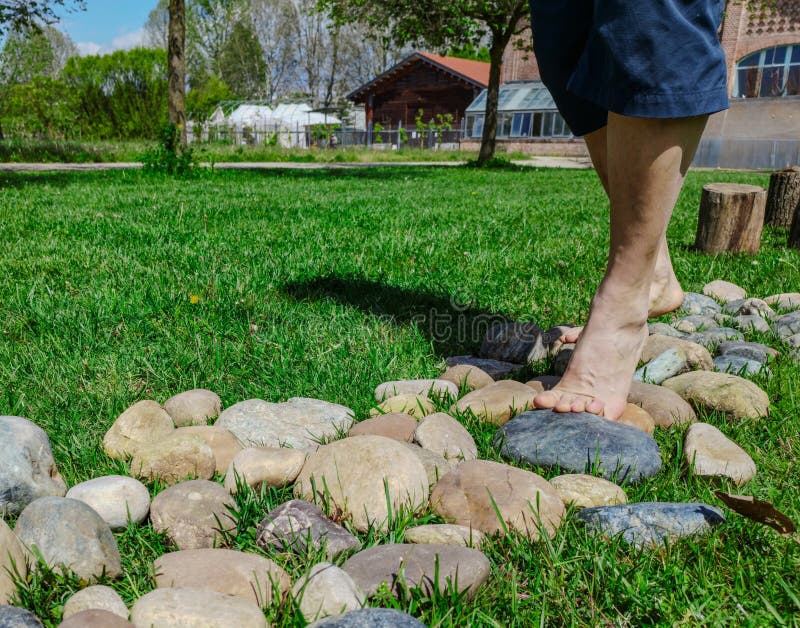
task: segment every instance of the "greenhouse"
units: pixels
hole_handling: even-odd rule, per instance
[[[547,89],[541,81],[521,81],[506,83],[500,87],[498,108],[497,139],[557,138],[572,138],[572,133],[557,109],[555,102]],[[487,93],[485,89],[466,110],[466,137],[478,139],[482,136]]]

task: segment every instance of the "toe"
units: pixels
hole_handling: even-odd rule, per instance
[[[577,398],[571,405],[571,412],[577,413],[584,412],[586,408],[587,404],[585,398]]]
[[[538,395],[534,398],[534,407],[541,409],[549,409],[553,408],[556,404],[558,400],[558,395],[551,392],[545,392]]]
[[[601,400],[595,398],[585,405],[585,410],[586,412],[599,415],[603,412],[605,405]]]
[[[572,411],[572,404],[575,398],[571,395],[563,395],[556,404],[553,409],[558,412],[567,413]]]

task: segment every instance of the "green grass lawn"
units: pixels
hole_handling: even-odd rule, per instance
[[[182,390],[203,386],[219,393],[226,406],[254,397],[275,401],[305,395],[347,405],[363,420],[373,404],[373,388],[386,380],[437,376],[447,355],[474,351],[481,337],[431,332],[435,320],[470,320],[486,312],[545,325],[582,321],[605,264],[608,214],[600,185],[589,171],[426,169],[391,168],[350,171],[220,172],[183,181],[129,172],[0,176],[0,413],[24,416],[46,429],[68,485],[125,468],[105,456],[99,441],[116,417],[133,402],[147,397],[161,401]],[[800,544],[731,513],[726,523],[707,536],[647,552],[591,537],[569,519],[552,541],[534,544],[514,536],[490,543],[493,577],[473,601],[413,594],[394,604],[434,626],[612,625],[797,625],[800,617]],[[767,231],[758,256],[703,256],[692,251],[701,185],[714,180],[767,184],[766,175],[695,171],[682,194],[669,234],[677,273],[688,291],[718,277],[740,284],[754,297],[800,290],[800,253],[785,249],[785,233]],[[781,357],[770,381],[759,380],[774,401],[770,418],[731,424],[720,415],[699,413],[749,450],[760,474],[740,492],[771,501],[794,520],[799,521],[800,369]],[[719,506],[712,483],[687,476],[681,464],[682,429],[656,431],[665,465],[658,477],[627,489],[629,501],[703,501]],[[118,535],[126,576],[112,584],[129,603],[152,588],[149,565],[167,546],[147,525]],[[61,606],[79,582],[44,573],[22,590],[23,602],[56,624]],[[254,528],[266,508],[288,498],[289,490],[240,496],[241,519],[231,544],[255,552]],[[490,441],[495,429],[466,419],[483,458],[498,459]],[[412,520],[437,521],[430,512],[396,520],[389,534],[366,542],[401,540]],[[277,625],[305,625],[289,602],[267,610]],[[298,578],[309,561],[279,554],[273,557]]]

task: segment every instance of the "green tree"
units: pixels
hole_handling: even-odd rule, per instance
[[[200,121],[207,120],[213,113],[221,101],[234,99],[235,95],[227,85],[218,77],[212,76],[202,85],[190,90],[187,95],[187,114],[190,119]]]
[[[494,156],[496,146],[497,112],[503,54],[514,36],[523,32],[526,27],[529,10],[528,0],[453,0],[449,2],[438,0],[319,0],[319,6],[340,23],[361,22],[377,29],[390,25],[395,42],[400,45],[408,43],[424,44],[440,49],[479,44],[488,40],[490,72],[486,103],[485,118],[478,163],[485,163]]]
[[[85,0],[0,0],[0,35],[10,30],[22,30],[33,27],[40,27],[45,24],[52,24],[60,21],[56,11],[60,7],[73,11],[84,10],[86,6]]]
[[[65,65],[68,58],[79,53],[69,36],[50,26],[45,26],[41,28],[28,28],[10,31],[7,35],[0,54],[0,83],[6,85],[30,82],[35,77],[45,77],[56,78]]]
[[[266,90],[266,70],[263,51],[251,25],[244,20],[240,20],[233,27],[232,34],[221,53],[219,63],[219,68],[222,81],[229,86],[237,98],[248,99],[263,99],[267,97]]]

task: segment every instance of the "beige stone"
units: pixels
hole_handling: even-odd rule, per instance
[[[722,412],[735,419],[761,418],[769,414],[769,398],[765,392],[752,382],[732,374],[701,371],[695,371],[666,380],[662,385],[674,391],[694,406]]]
[[[502,380],[468,394],[458,401],[450,411],[454,413],[471,411],[477,418],[496,425],[502,425],[518,414],[533,407],[533,400],[537,394],[530,386],[511,380]]]
[[[88,609],[75,614],[71,615],[59,624],[59,628],[135,628],[134,624],[127,620],[127,613],[125,618],[103,609]]]
[[[209,419],[216,419],[222,409],[221,399],[216,393],[205,389],[194,389],[177,394],[164,402],[164,408],[171,417],[177,427],[190,426],[206,426]]]
[[[685,355],[687,360],[687,364],[690,369],[713,370],[713,358],[706,348],[696,343],[679,338],[657,334],[653,334],[648,337],[645,343],[640,360],[643,363],[647,363],[660,355],[666,351],[675,348],[681,350]]]
[[[473,529],[467,526],[452,524],[426,524],[405,529],[405,542],[417,544],[431,544],[454,545],[479,548],[485,539],[485,535],[477,529]]]
[[[689,403],[673,391],[665,387],[641,382],[633,382],[628,398],[628,402],[637,405],[649,413],[657,426],[667,428],[676,425],[695,422],[697,418],[694,410]]]
[[[291,588],[291,579],[284,569],[268,558],[254,554],[226,549],[215,548],[186,550],[164,554],[155,561],[154,570],[157,588],[190,588],[216,592],[249,600],[262,607],[270,605],[276,591],[282,596]]]
[[[800,293],[783,293],[770,296],[764,299],[765,303],[773,307],[778,310],[795,310],[800,308]]]
[[[292,593],[306,621],[311,622],[324,617],[339,615],[351,610],[361,609],[366,604],[366,597],[350,576],[340,568],[330,563],[323,562],[315,565],[311,568],[307,575],[299,579],[292,589]]]
[[[308,501],[329,500],[331,508],[340,510],[350,516],[354,527],[365,533],[372,526],[384,531],[388,529],[389,506],[394,515],[401,509],[416,510],[426,502],[429,496],[428,479],[422,462],[400,442],[380,436],[358,436],[346,438],[321,447],[309,456],[296,482],[294,492],[296,497]]]
[[[236,478],[237,474],[249,487],[259,490],[264,486],[278,488],[291,484],[298,476],[306,460],[306,452],[285,448],[246,448],[237,454],[232,461],[227,470],[225,478],[225,487],[232,495],[237,492]]]
[[[445,413],[437,413],[424,418],[416,428],[414,439],[422,448],[432,451],[448,459],[458,459],[469,460],[477,458],[477,446],[469,432],[457,420]]]
[[[455,384],[447,380],[441,379],[418,379],[414,380],[399,380],[382,383],[375,390],[374,394],[376,401],[380,403],[394,396],[406,394],[427,396],[441,396],[448,395],[454,397],[458,397],[459,389]]]
[[[27,576],[27,565],[25,553],[22,545],[4,520],[0,517],[0,605],[8,604],[16,592],[13,580],[12,574],[16,573],[23,578]]]
[[[136,524],[142,523],[146,519],[150,506],[150,495],[148,489],[139,481],[126,476],[113,475],[94,478],[74,486],[67,492],[66,497],[84,502],[97,512],[109,526],[112,531],[120,531],[125,529],[131,521]]]
[[[702,290],[703,294],[722,302],[727,302],[746,298],[746,291],[735,284],[722,280],[715,280],[706,284]]]
[[[175,433],[194,436],[201,438],[211,449],[214,455],[215,461],[215,473],[223,476],[226,472],[228,467],[236,454],[242,450],[243,446],[233,434],[227,429],[214,426],[189,426],[178,428]]]
[[[115,421],[105,435],[103,440],[104,450],[111,457],[117,459],[126,459],[134,454],[139,444],[159,442],[174,432],[175,428],[172,418],[157,402],[150,400],[143,400],[136,403],[123,412]]]
[[[65,619],[87,610],[104,610],[124,619],[128,619],[129,611],[122,598],[113,588],[103,585],[93,585],[79,591],[72,595],[65,604],[63,610],[63,618]]]
[[[686,434],[684,445],[684,457],[687,464],[691,467],[695,476],[725,477],[730,479],[739,486],[751,480],[756,474],[756,466],[752,458],[738,445],[727,437],[718,429],[710,424],[702,423],[696,423],[690,427]]]
[[[439,454],[435,452],[425,449],[416,444],[402,442],[401,444],[410,452],[418,458],[423,465],[428,481],[428,486],[432,487],[443,477],[457,466],[459,460],[448,460]]]
[[[439,481],[431,495],[431,505],[437,513],[449,522],[474,528],[488,534],[505,533],[506,529],[518,531],[537,541],[541,530],[552,537],[562,522],[565,515],[565,509],[560,495],[551,484],[537,474],[504,464],[482,460],[460,462],[457,468]]]
[[[547,375],[543,375],[532,378],[525,384],[535,389],[538,394],[552,389],[561,379],[559,376]]]
[[[652,435],[655,428],[655,422],[652,416],[644,409],[632,403],[628,403],[623,413],[617,420],[617,422],[634,427]]]
[[[440,378],[454,383],[460,390],[464,387],[469,391],[475,390],[489,385],[494,382],[493,378],[487,373],[478,367],[464,364],[450,367],[440,376]]]
[[[404,413],[419,419],[435,412],[435,407],[431,400],[426,396],[415,394],[401,394],[392,397],[381,403],[377,408],[373,408],[370,413],[373,417],[385,414],[393,414]]]
[[[213,477],[216,466],[216,460],[212,450],[201,438],[190,435],[174,433],[159,442],[139,444],[130,463],[131,475],[150,481],[157,480],[170,484],[191,478],[209,479]]]
[[[614,483],[602,478],[584,474],[567,474],[552,478],[550,482],[560,495],[565,505],[572,505],[578,508],[584,508],[619,505],[627,503],[627,498],[623,489]]]
[[[377,416],[357,423],[351,428],[348,434],[349,436],[370,435],[382,436],[396,440],[411,442],[414,436],[414,432],[417,426],[417,420],[409,414],[401,413],[392,413]]]
[[[151,506],[151,520],[153,529],[157,532],[166,534],[169,540],[182,550],[208,548],[219,545],[221,541],[220,530],[230,530],[234,528],[234,522],[230,510],[234,505],[229,494],[220,484],[205,480],[191,480],[168,488],[155,497]]]
[[[179,589],[159,588],[143,596],[134,604],[131,615],[132,622],[139,628],[267,628],[267,623],[264,614],[256,603],[237,597],[206,590],[185,588]]]

